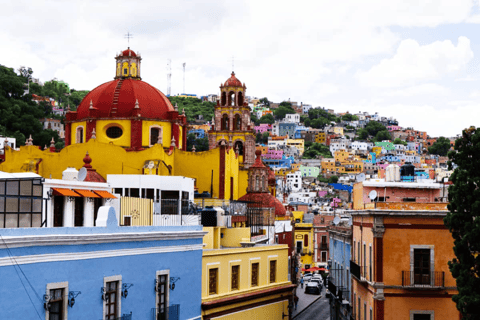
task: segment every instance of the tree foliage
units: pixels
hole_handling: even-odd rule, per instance
[[[331,124],[331,122],[339,122],[339,118],[338,118],[334,115],[329,113],[325,110],[320,108],[313,108],[315,109],[310,109],[308,112],[308,118],[304,120],[305,127],[306,126],[308,126],[314,128],[322,128],[322,129],[326,126]]]
[[[339,179],[339,177],[335,175],[331,176],[328,180],[328,183],[337,183]]]
[[[208,151],[209,149],[209,144],[208,137],[203,138],[199,138],[197,139],[193,133],[191,133],[187,135],[187,151],[192,151],[193,146],[195,145],[196,152],[204,151]]]
[[[454,251],[456,258],[449,262],[449,266],[452,276],[456,279],[458,294],[453,296],[453,300],[457,305],[457,309],[462,313],[463,319],[480,319],[480,190],[480,128],[471,128],[463,131],[462,137],[455,141],[455,151],[449,152],[449,166],[451,170],[453,163],[457,166],[450,178],[453,183],[449,188],[449,202],[447,215],[444,219],[445,224],[451,232],[454,239]]]
[[[408,143],[407,142],[400,139],[401,138],[396,138],[393,143],[398,145],[400,144],[406,146]]]
[[[195,120],[199,119],[200,114],[205,121],[209,121],[213,118],[214,112],[215,103],[201,100],[196,98],[191,98],[171,96],[169,98],[173,105],[177,104],[179,113],[182,113],[183,109],[185,109],[185,113],[187,117],[187,122],[192,122]]]
[[[322,156],[325,158],[331,158],[333,157],[330,151],[329,147],[325,146],[324,144],[316,143],[308,143],[304,152],[302,158],[307,159],[314,159],[318,156]]]
[[[353,115],[349,113],[348,113],[344,115],[340,118],[344,121],[354,121],[358,120],[358,117],[355,115]]]
[[[256,143],[261,144],[267,144],[268,142],[268,137],[270,136],[269,132],[260,133],[260,132],[256,134]]]
[[[259,103],[264,105],[265,106],[269,107],[270,105],[270,103],[267,97],[265,97],[260,99],[259,98]]]
[[[29,80],[21,75],[17,75],[13,69],[0,65],[0,134],[7,136],[16,138],[17,145],[24,145],[26,139],[32,134],[33,143],[43,147],[46,143],[48,147],[53,136],[58,143],[58,134],[51,130],[43,130],[43,127],[39,119],[49,116],[52,107],[47,104],[38,104],[32,101],[31,94],[25,94],[24,91]]]
[[[291,106],[291,103],[287,102],[283,101],[285,102],[280,103],[279,107],[273,110],[273,111],[275,118],[275,119],[280,120],[284,118],[286,114],[293,114],[297,113],[295,111]]]
[[[390,133],[384,125],[379,122],[375,121],[369,121],[365,128],[361,129],[357,131],[358,138],[361,140],[366,140],[370,138],[370,140],[375,141],[391,140],[391,135]]]
[[[266,114],[259,119],[259,123],[262,124],[272,124],[276,121],[275,120],[272,114]]]
[[[430,154],[435,154],[441,156],[445,156],[447,155],[449,150],[450,150],[450,140],[444,137],[439,137],[436,142],[434,142],[430,148],[428,150]]]

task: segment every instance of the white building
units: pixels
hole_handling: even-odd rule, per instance
[[[299,123],[300,121],[300,115],[296,113],[294,114],[286,114],[284,119],[283,122],[294,123]]]
[[[288,198],[288,202],[300,202],[310,204],[316,204],[317,202],[317,192],[294,192],[289,194]]]
[[[373,145],[373,143],[360,141],[355,141],[351,143],[350,148],[353,150],[368,151]]]
[[[0,148],[2,153],[6,143],[10,148],[15,149],[16,147],[16,138],[14,138],[4,137],[0,136]]]
[[[301,171],[295,171],[297,172],[287,174],[286,182],[287,184],[287,188],[292,192],[296,192],[302,189],[302,180]]]
[[[304,114],[308,114],[309,110],[312,109],[312,105],[304,104],[302,106],[302,110]]]

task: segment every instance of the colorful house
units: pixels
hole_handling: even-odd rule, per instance
[[[295,221],[295,225],[294,240],[296,253],[301,255],[300,261],[302,269],[308,269],[314,266],[314,247],[313,218],[313,214],[304,213],[303,211],[293,211],[292,214]]]

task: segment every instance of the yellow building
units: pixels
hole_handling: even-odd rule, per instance
[[[202,262],[202,319],[226,319],[230,320],[241,319],[284,319],[283,315],[290,315],[288,306],[292,298],[293,290],[297,287],[288,280],[288,245],[271,245],[255,246],[250,240],[250,228],[233,228],[205,227],[204,231],[208,232],[204,239],[204,246]]]
[[[307,269],[314,266],[314,243],[313,224],[312,222],[306,223],[304,221],[304,211],[292,211],[293,218],[295,222],[294,244],[296,249],[296,253],[301,255],[300,259],[302,268]]]
[[[326,136],[325,132],[319,132],[315,134],[315,142],[318,143],[325,144],[326,140]]]
[[[345,128],[341,127],[333,127],[333,132],[336,134],[343,136],[344,135],[344,131],[343,129]]]
[[[304,153],[304,139],[286,139],[286,145],[291,147],[295,147],[299,150],[300,156]]]

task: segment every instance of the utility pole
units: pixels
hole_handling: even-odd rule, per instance
[[[184,61],[183,66],[183,91],[184,95],[186,93],[185,88],[185,72],[186,64]]]
[[[171,75],[172,77],[171,70],[171,59],[168,59],[167,62],[167,96],[169,97],[171,94]]]

